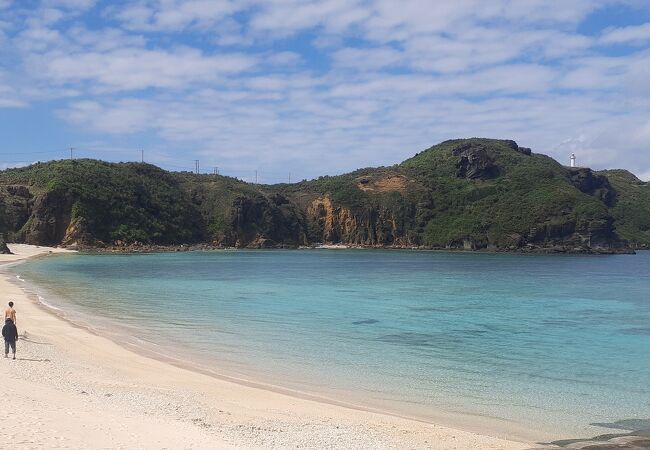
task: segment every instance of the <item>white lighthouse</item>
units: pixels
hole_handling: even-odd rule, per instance
[[[576,157],[575,153],[572,153],[570,157],[570,167],[575,168],[576,166]]]

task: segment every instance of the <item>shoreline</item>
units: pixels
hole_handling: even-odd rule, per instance
[[[246,380],[227,379],[214,373],[205,374],[178,364],[144,355],[64,319],[33,299],[5,272],[0,275],[0,285],[17,303],[19,333],[26,333],[27,339],[18,341],[18,364],[4,368],[0,374],[18,382],[26,392],[47,390],[45,401],[65,396],[67,400],[88,407],[90,387],[79,391],[78,385],[95,385],[97,373],[102,374],[102,381],[111,385],[126,385],[129,396],[142,397],[142,391],[159,391],[175,394],[184,393],[195,399],[190,406],[180,399],[175,409],[199,409],[204,417],[189,417],[197,414],[187,414],[175,419],[145,411],[135,420],[149,419],[153,439],[160,435],[158,428],[162,427],[169,431],[169,420],[186,429],[166,439],[191,439],[193,447],[204,448],[206,442],[226,448],[262,448],[291,446],[347,448],[429,448],[524,449],[534,447],[533,443],[503,439],[389,414],[340,402],[334,403],[322,398],[302,398],[289,391],[281,392],[261,384],[245,385]],[[49,378],[74,373],[66,364],[83,368],[81,375],[74,374],[76,387],[72,392],[39,380],[21,379],[21,373],[11,373],[23,364],[33,366],[40,363],[51,364]],[[45,247],[11,246],[17,250],[17,256],[2,255],[0,263],[17,263],[28,258],[62,251]],[[109,403],[92,412],[88,420],[103,423],[117,410],[119,416],[132,410],[134,405]],[[125,444],[156,448],[156,443],[135,441],[128,433],[122,435],[112,430]],[[18,392],[13,394],[18,411],[29,407]],[[85,436],[79,436],[81,447],[101,446],[105,442],[85,441]],[[147,404],[160,400],[156,394],[139,400]],[[55,359],[67,362],[61,366],[53,363]],[[112,399],[115,395],[106,395],[101,400]],[[21,361],[26,353],[29,357]]]
[[[650,248],[631,248],[614,249],[596,248],[570,249],[563,247],[538,247],[510,249],[496,248],[480,248],[468,249],[460,247],[429,247],[358,245],[346,244],[294,246],[289,247],[282,245],[267,247],[227,247],[197,244],[199,245],[153,245],[118,247],[98,247],[86,246],[78,247],[74,246],[65,248],[83,253],[108,254],[118,253],[123,254],[162,253],[217,251],[255,250],[387,250],[425,252],[435,252],[481,254],[530,255],[565,255],[570,256],[577,255],[590,256],[635,255],[637,251],[650,250]]]
[[[106,254],[118,253],[123,254],[162,253],[206,251],[265,250],[384,250],[438,252],[481,254],[545,255],[584,255],[589,256],[612,255],[634,255],[637,251],[650,250],[648,247],[623,247],[619,248],[581,247],[572,248],[560,245],[554,246],[541,246],[533,245],[515,248],[481,247],[464,248],[460,246],[438,247],[402,245],[374,245],[352,244],[317,244],[288,246],[283,244],[279,244],[268,246],[245,246],[237,247],[199,243],[199,244],[163,245],[137,244],[117,246],[113,245],[73,245],[64,248],[85,253]]]

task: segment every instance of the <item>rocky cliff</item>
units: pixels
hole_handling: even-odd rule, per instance
[[[348,174],[292,184],[268,186],[249,184],[227,177],[166,172],[151,165],[130,163],[114,164],[90,160],[58,161],[0,172],[0,234],[12,241],[46,245],[61,245],[81,247],[200,244],[257,248],[292,247],[321,243],[365,246],[581,252],[619,251],[650,246],[650,187],[625,171],[595,172],[587,168],[571,169],[512,141],[481,139],[443,141],[397,166],[358,170]]]

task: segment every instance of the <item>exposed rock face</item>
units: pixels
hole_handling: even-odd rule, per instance
[[[520,147],[515,141],[511,140],[505,140],[504,142],[512,149],[516,151],[525,155],[529,156],[532,154],[532,150],[530,148],[524,147]]]
[[[233,231],[225,237],[223,244],[228,245],[262,248],[271,247],[279,245],[296,246],[306,243],[306,234],[303,226],[305,221],[296,206],[283,196],[278,193],[269,198],[261,196],[253,198],[239,197],[233,202],[231,215],[232,219],[231,226]]]
[[[384,176],[382,177],[362,177],[356,180],[358,188],[366,192],[375,192],[379,193],[396,192],[404,194],[408,190],[409,180],[403,176]]]
[[[310,231],[310,237],[318,239],[321,238],[321,242],[332,243],[347,242],[358,229],[358,224],[356,219],[348,208],[334,207],[330,198],[328,196],[314,200],[309,206],[307,210],[307,217],[314,221]]]
[[[585,168],[571,168],[569,174],[571,183],[582,192],[594,196],[605,203],[609,207],[613,206],[616,202],[616,192],[609,182],[606,176],[594,173],[591,169]]]
[[[582,221],[577,223],[573,220],[565,221],[550,221],[530,230],[524,241],[527,244],[553,246],[562,246],[570,249],[585,248],[591,248],[595,249],[604,248],[618,248],[624,245],[618,238],[615,233],[612,218],[602,220],[596,220]]]
[[[309,223],[309,237],[312,242],[320,242],[330,244],[342,243],[346,244],[372,246],[397,245],[407,245],[406,230],[404,225],[386,208],[372,208],[354,213],[349,208],[335,206],[329,196],[324,196],[313,201],[307,208],[307,219]]]
[[[473,143],[467,143],[460,145],[453,150],[453,155],[461,157],[456,165],[457,171],[456,175],[460,178],[477,179],[489,179],[497,177],[500,173],[500,168],[489,155],[486,148],[482,145]]]
[[[28,188],[20,185],[8,185],[0,187],[0,195],[4,200],[0,199],[0,207],[2,208],[0,221],[4,230],[11,232],[19,230],[28,219],[31,213],[30,211],[33,201],[33,197]]]
[[[612,217],[601,220],[593,220],[587,221],[583,224],[578,224],[577,232],[582,240],[583,245],[593,248],[616,248],[621,247],[624,245],[616,235]]]
[[[99,244],[89,232],[88,229],[88,225],[86,219],[82,217],[76,217],[71,221],[66,230],[61,245],[75,248],[90,245],[95,245]]]
[[[63,240],[70,221],[70,213],[73,199],[64,193],[57,191],[52,191],[34,198],[31,215],[19,233],[24,236],[24,241],[29,244],[40,245],[58,245]]]

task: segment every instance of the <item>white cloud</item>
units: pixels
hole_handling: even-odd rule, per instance
[[[0,52],[10,56],[0,61],[0,107],[38,105],[39,99],[58,100],[57,117],[86,133],[126,140],[140,133],[154,136],[161,142],[160,161],[199,157],[207,163],[250,172],[252,166],[268,177],[290,165],[298,178],[345,171],[356,167],[396,163],[442,139],[467,136],[507,137],[564,161],[568,151],[576,151],[583,162],[597,167],[622,166],[643,173],[650,171],[650,83],[650,54],[646,48],[632,48],[623,55],[607,53],[609,43],[643,43],[645,26],[609,29],[596,38],[576,32],[589,14],[617,0],[569,0],[550,8],[546,0],[463,0],[427,2],[412,0],[134,0],[111,6],[99,2],[91,14],[105,19],[101,27],[85,20],[80,11],[93,7],[91,0],[48,1],[28,14],[12,6],[13,17],[0,42]]]
[[[257,62],[254,57],[242,54],[228,54],[206,55],[196,49],[184,48],[169,51],[165,50],[151,50],[135,48],[126,48],[100,52],[84,52],[73,54],[58,52],[50,52],[33,58],[30,63],[39,76],[58,84],[89,82],[100,90],[117,91],[140,90],[148,88],[184,88],[193,83],[215,82],[223,76],[241,72],[253,67]]]
[[[498,0],[487,2],[480,0],[468,0],[440,1],[426,4],[418,0],[405,0],[398,2],[390,0],[379,0],[371,4],[372,16],[363,26],[368,38],[383,42],[396,41],[405,41],[417,36],[444,33],[463,35],[489,23],[500,22],[507,25],[504,29],[514,31],[540,27],[545,25],[550,28],[577,24],[591,12],[599,8],[606,1],[592,0],[574,0],[549,7],[547,1],[541,0],[516,1]]]
[[[4,95],[10,90],[6,87],[0,86],[0,95],[3,97],[0,97],[0,108],[23,108],[29,105],[28,103],[16,98],[11,98]]]
[[[178,32],[188,27],[196,27],[203,28],[213,26],[222,20],[246,7],[246,2],[230,0],[152,0],[150,1],[139,1],[124,7],[114,7],[110,9],[111,15],[122,22],[128,28],[147,31],[165,31]]]
[[[566,63],[569,69],[561,83],[562,87],[587,91],[594,91],[615,90],[624,95],[642,96],[646,97],[650,96],[650,89],[646,81],[650,75],[650,51],[643,51],[629,55],[615,57],[611,56],[598,56],[578,58]]]
[[[28,106],[28,102],[23,99],[12,84],[8,74],[0,68],[0,108],[22,108]]]
[[[95,5],[96,0],[42,0],[42,4],[43,6],[73,9],[74,10],[81,11],[89,9]]]
[[[600,39],[601,44],[633,44],[638,45],[650,41],[650,23],[646,23],[641,25],[607,29]]]
[[[323,80],[311,80],[300,85],[290,78],[284,84],[279,76],[272,80],[251,80],[252,92],[247,85],[240,90],[212,90],[196,92],[181,98],[160,97],[146,101],[132,102],[119,101],[82,108],[76,116],[73,111],[62,112],[62,116],[74,118],[79,126],[113,133],[155,131],[175,148],[196,148],[206,163],[240,169],[254,167],[269,173],[279,172],[283,166],[291,165],[298,177],[310,177],[325,173],[337,173],[357,167],[395,163],[434,143],[448,138],[478,136],[513,138],[539,152],[551,154],[563,162],[571,151],[577,152],[583,163],[599,168],[619,166],[641,171],[650,165],[650,158],[644,154],[649,138],[631,124],[647,110],[647,106],[633,106],[628,117],[612,118],[610,110],[618,107],[615,96],[593,99],[586,95],[542,95],[535,97],[492,98],[476,101],[463,101],[441,90],[425,92],[426,80],[409,80],[398,90],[379,79],[373,81],[373,87],[387,85],[391,87],[370,92],[350,90],[346,95],[335,96],[321,90]],[[522,66],[519,77],[526,78],[536,67]],[[468,79],[467,83],[480,85],[495,81]],[[415,94],[408,93],[409,86],[420,86]],[[493,73],[495,80],[502,75]]]
[[[71,103],[64,113],[59,114],[66,120],[77,125],[81,125],[85,127],[89,126],[98,131],[118,134],[131,133],[144,130],[152,126],[151,122],[153,109],[155,106],[146,101],[134,100],[123,100],[116,103],[114,107],[108,109],[106,106],[94,101],[82,101]]]
[[[114,50],[128,48],[142,48],[146,47],[146,41],[144,37],[140,35],[132,35],[115,28],[91,29],[80,25],[76,25],[69,28],[65,34],[68,40],[67,49],[68,52],[83,52],[86,48],[96,52],[105,52],[110,50]]]
[[[254,15],[251,21],[251,28],[259,33],[268,33],[281,36],[288,36],[305,29],[316,27],[324,27],[328,32],[338,33],[365,20],[370,14],[370,9],[359,0],[328,0],[312,1],[290,0],[257,1],[260,12]]]
[[[333,62],[338,67],[359,69],[366,70],[375,70],[398,65],[405,63],[406,57],[402,52],[389,48],[345,48],[337,51],[332,54]]]
[[[294,66],[302,62],[302,57],[298,53],[290,51],[282,51],[269,55],[266,59],[266,63],[276,66]]]

